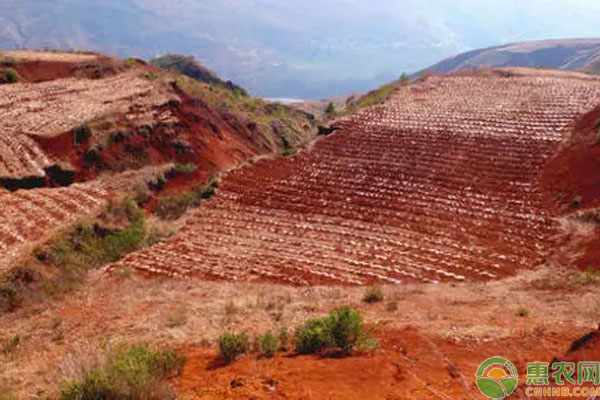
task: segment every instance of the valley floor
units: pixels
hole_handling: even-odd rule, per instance
[[[336,286],[303,288],[247,283],[242,284],[168,279],[149,279],[117,273],[91,272],[82,288],[73,294],[47,304],[29,307],[0,317],[0,339],[6,340],[19,334],[20,343],[9,352],[0,353],[0,391],[9,390],[20,398],[42,398],[56,392],[60,382],[73,374],[107,343],[149,343],[152,347],[176,349],[188,358],[183,374],[172,382],[181,399],[240,398],[368,399],[481,398],[474,379],[475,371],[481,362],[492,356],[502,355],[516,364],[524,384],[526,362],[548,361],[566,354],[571,343],[597,328],[600,317],[600,298],[597,287],[573,284],[573,272],[546,266],[513,277],[486,283],[413,284],[384,287],[385,300],[372,305],[362,302],[365,288]],[[291,331],[309,318],[322,315],[341,305],[351,305],[360,311],[382,346],[375,354],[343,358],[323,358],[280,353],[272,360],[259,359],[252,353],[225,367],[219,366],[215,344],[217,336],[226,330],[247,332],[250,337],[284,328]],[[397,302],[397,310],[391,310],[390,302]]]

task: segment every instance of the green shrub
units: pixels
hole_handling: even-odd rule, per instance
[[[269,332],[259,338],[259,349],[263,356],[268,358],[272,358],[275,354],[277,350],[278,346],[278,339],[273,336],[271,332]]]
[[[138,207],[133,198],[126,197],[118,202],[111,203],[105,212],[106,218],[110,220],[115,219],[121,219],[126,226],[122,229],[106,229],[94,221],[79,221],[71,233],[55,240],[43,256],[53,265],[65,269],[83,269],[117,261],[126,254],[144,247],[146,235],[145,217],[142,210]]]
[[[15,70],[11,69],[6,69],[5,71],[4,69],[2,81],[5,83],[14,84],[12,83],[17,83],[19,80],[19,76]]]
[[[593,285],[600,284],[600,269],[596,269],[589,267],[585,272],[579,273],[573,278],[573,283],[580,285]]]
[[[408,74],[404,73],[402,73],[400,79],[401,84],[404,86],[409,85],[411,80],[410,76]]]
[[[164,196],[158,197],[158,202],[153,212],[160,218],[168,220],[174,220],[179,218],[190,208],[200,206],[201,200],[211,198],[215,193],[218,186],[218,182],[216,179],[212,179],[207,185],[201,185],[189,191],[176,195]]]
[[[349,307],[345,306],[334,310],[324,317],[311,319],[298,329],[295,335],[296,351],[301,354],[307,354],[316,353],[328,348],[338,348],[344,352],[349,353],[358,345],[372,347],[378,342],[374,339],[372,339],[369,333],[365,331],[362,317],[358,312]]]
[[[327,318],[316,318],[308,320],[301,328],[300,326],[295,335],[296,351],[301,354],[312,354],[320,351],[332,343],[331,336],[329,329]]]
[[[201,192],[201,198],[204,199],[208,199],[215,195],[216,190],[219,186],[219,182],[215,179],[211,179],[211,180],[208,185],[205,186]]]
[[[522,307],[519,307],[516,313],[516,314],[518,317],[527,318],[530,314],[529,310],[525,307],[521,306]]]
[[[74,134],[74,143],[76,146],[81,144],[87,142],[91,136],[91,129],[88,125],[84,123],[75,129]]]
[[[121,347],[107,355],[105,362],[87,369],[80,378],[64,383],[61,388],[59,399],[66,400],[106,399],[157,400],[173,399],[176,397],[165,380],[180,373],[186,359],[173,352],[167,351],[152,351],[146,346],[134,346],[132,347]]]
[[[181,173],[190,173],[195,172],[198,168],[199,167],[195,164],[191,163],[177,163],[175,166],[175,171]]]
[[[296,150],[294,149],[284,149],[281,153],[281,155],[285,157],[294,155],[295,153],[296,155]]]
[[[384,296],[382,288],[378,285],[372,285],[367,288],[364,295],[363,300],[364,302],[371,303],[375,303],[380,302],[384,300]]]
[[[335,115],[336,111],[333,102],[329,102],[325,110],[325,114],[329,117],[333,117]]]
[[[331,337],[332,343],[343,351],[348,352],[352,350],[364,331],[363,321],[361,315],[356,311],[346,306],[332,311],[328,317],[327,324]]]
[[[224,361],[228,364],[235,360],[239,356],[247,352],[248,348],[248,337],[243,333],[223,333],[218,339],[219,354],[223,357]]]
[[[131,68],[137,65],[137,60],[133,58],[128,58],[130,59],[125,60],[123,64],[126,68]]]

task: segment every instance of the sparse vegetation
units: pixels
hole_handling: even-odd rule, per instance
[[[6,57],[0,61],[0,64],[7,67],[14,67],[18,65],[18,61],[14,58],[10,57]]]
[[[63,384],[60,390],[59,399],[66,400],[105,399],[126,400],[160,400],[175,399],[175,395],[166,381],[167,378],[180,374],[186,359],[170,351],[152,351],[146,346],[140,345],[129,347],[121,347],[108,353],[104,358],[103,362],[88,368],[78,377]]]
[[[522,306],[518,308],[516,314],[518,317],[525,318],[529,317],[530,313],[529,309],[528,309],[525,307]]]
[[[13,353],[19,346],[21,342],[21,338],[19,334],[14,334],[10,339],[6,340],[2,347],[2,353],[6,355]]]
[[[177,195],[159,196],[158,203],[154,210],[154,214],[162,219],[173,220],[180,218],[184,214],[187,209],[199,206],[202,200],[210,199],[214,194],[219,185],[218,179],[211,179],[208,184],[199,186],[189,191]]]
[[[137,63],[137,60],[133,58],[129,58],[124,61],[123,64],[126,68],[130,68],[134,67]]]
[[[357,346],[357,350],[362,353],[368,353],[372,354],[373,353],[380,348],[380,342],[370,336],[368,336],[358,341]]]
[[[236,92],[240,95],[247,96],[246,91],[241,87],[236,85],[230,81],[224,81],[211,71],[196,61],[193,56],[186,56],[173,54],[170,54],[151,60],[150,63],[160,68],[177,72],[204,83],[217,86]]]
[[[184,309],[178,309],[173,311],[172,311],[167,314],[165,324],[167,328],[174,328],[182,326],[187,323],[187,317]]]
[[[333,102],[329,102],[325,110],[325,113],[328,118],[331,118],[335,116],[336,112],[335,106],[334,106]]]
[[[8,391],[6,391],[0,390],[0,400],[18,400],[18,399],[15,395]]]
[[[22,296],[18,290],[14,287],[12,283],[5,279],[0,285],[0,313],[7,312],[11,312],[17,309],[22,305],[23,301]]]
[[[77,127],[74,132],[74,143],[76,146],[84,143],[88,141],[91,136],[91,129],[87,123],[84,123]]]
[[[289,334],[287,328],[282,328],[280,332],[278,337],[279,341],[280,350],[285,352],[289,350]]]
[[[358,99],[354,106],[355,109],[359,109],[378,104],[380,104],[388,100],[390,95],[396,87],[396,83],[392,83],[390,84],[384,85],[377,89],[368,93],[362,97]]]
[[[400,79],[401,84],[404,86],[405,86],[409,85],[411,80],[410,75],[406,74],[407,73],[402,73]]]
[[[292,147],[290,143],[285,136],[282,136],[282,140],[283,148],[282,154],[283,156],[287,156],[294,155],[296,152],[296,150]]]
[[[272,333],[268,332],[260,337],[258,341],[259,345],[259,349],[261,353],[261,355],[267,358],[272,358],[275,354],[277,350],[278,346],[278,341]]]
[[[175,172],[182,173],[190,173],[195,172],[198,168],[199,167],[195,164],[191,163],[177,163],[174,168]]]
[[[317,122],[313,116],[280,104],[273,104],[259,98],[255,98],[245,95],[245,92],[225,86],[212,83],[206,83],[181,76],[175,79],[175,85],[181,90],[190,96],[201,100],[211,106],[222,110],[235,116],[242,121],[247,121],[246,126],[253,134],[262,136],[268,140],[273,150],[282,147],[281,151],[291,155],[291,150],[287,150],[281,143],[284,137],[291,142],[296,143],[300,140],[305,140],[315,131]]]
[[[390,301],[389,301],[386,306],[386,311],[390,312],[394,312],[398,310],[398,302],[394,300]]]
[[[590,267],[584,272],[577,273],[574,277],[573,280],[574,283],[580,285],[600,285],[600,269]]]
[[[145,222],[145,216],[132,198],[127,197],[117,201],[110,202],[104,213],[100,216],[98,221],[79,221],[71,233],[53,242],[45,253],[41,253],[37,256],[48,259],[53,265],[68,269],[76,269],[85,265],[94,267],[119,260],[122,256],[142,247],[146,237]],[[115,224],[112,228],[109,224]]]
[[[225,363],[229,364],[241,355],[246,353],[248,350],[248,338],[246,334],[242,333],[223,333],[218,339],[218,344],[219,352],[225,362]]]
[[[148,230],[145,215],[131,197],[112,200],[102,214],[96,219],[80,220],[71,231],[59,235],[33,250],[35,258],[7,272],[0,280],[0,312],[12,312],[28,302],[30,297],[36,302],[46,296],[62,295],[78,286],[86,270],[117,261],[129,253],[155,243],[157,234]]]
[[[1,76],[0,83],[4,83],[11,84],[17,83],[19,80],[19,76],[15,70],[9,68],[3,71]]]
[[[372,285],[367,288],[363,297],[363,301],[371,304],[380,302],[384,300],[384,296],[383,289],[378,285]]]

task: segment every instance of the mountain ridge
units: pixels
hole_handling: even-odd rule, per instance
[[[600,39],[590,38],[586,39],[560,39],[518,42],[469,51],[443,60],[421,71],[412,76],[417,76],[426,72],[435,74],[477,69],[483,67],[529,67],[574,70],[589,72],[596,72],[600,66]]]

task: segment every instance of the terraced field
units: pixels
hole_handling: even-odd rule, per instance
[[[85,79],[69,78],[34,84],[26,83],[0,86],[0,177],[17,179],[27,177],[44,175],[44,169],[54,163],[32,138],[36,136],[46,137],[66,132],[85,122],[104,116],[120,113],[135,116],[135,118],[152,120],[156,106],[165,103],[173,98],[173,94],[161,89],[161,86],[138,76],[140,71],[135,70],[102,79]]]
[[[106,205],[108,200],[108,192],[92,184],[76,184],[67,188],[22,190],[14,192],[0,191],[0,252],[3,256],[0,260],[0,275],[14,265],[16,259],[30,246],[50,236],[60,229],[68,226],[81,218],[97,215]]]
[[[551,217],[552,203],[539,189],[537,178],[546,161],[569,134],[575,118],[600,103],[599,81],[530,76],[503,77],[433,77],[399,91],[388,102],[340,122],[344,129],[316,143],[312,149],[290,158],[260,161],[252,166],[231,172],[225,179],[217,196],[190,216],[185,227],[177,236],[152,248],[130,255],[117,265],[168,276],[200,276],[208,279],[277,281],[297,285],[326,283],[363,284],[373,281],[395,283],[411,281],[426,282],[496,279],[542,263],[551,253],[561,230]]]

